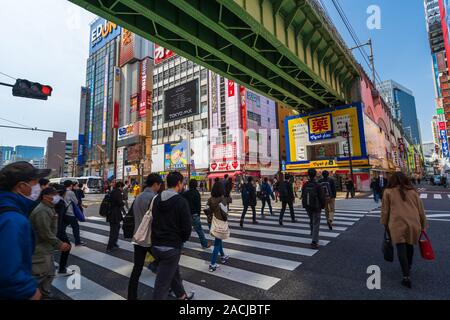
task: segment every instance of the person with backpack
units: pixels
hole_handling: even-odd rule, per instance
[[[53,298],[51,291],[52,284],[55,274],[53,252],[56,250],[63,252],[70,251],[71,245],[58,239],[56,235],[58,218],[54,206],[60,202],[61,198],[54,187],[48,187],[41,191],[40,202],[36,208],[32,211],[29,218],[34,232],[36,242],[35,249],[32,259],[32,271],[33,275],[38,282],[42,294],[42,298],[49,299]]]
[[[271,187],[268,181],[268,178],[266,177],[263,182],[261,188],[261,198],[262,204],[261,211],[261,215],[264,219],[264,211],[266,203],[268,204],[270,215],[273,215],[273,212],[271,202],[271,197],[273,201],[275,198]]]
[[[51,173],[51,169],[37,169],[28,162],[22,161],[9,164],[0,170],[0,300],[40,300],[42,295],[37,283],[32,274],[32,258],[35,245],[35,238],[28,218],[30,213],[36,206],[41,190],[38,179],[46,177]]]
[[[153,219],[151,229],[152,254],[158,262],[158,267],[153,294],[153,300],[164,300],[168,298],[169,292],[171,288],[179,300],[192,300],[194,293],[188,295],[185,291],[180,273],[179,264],[183,243],[189,240],[192,229],[192,219],[188,203],[180,194],[183,189],[183,182],[184,178],[182,174],[178,172],[170,172],[167,176],[167,189],[155,198],[153,205],[152,212]]]
[[[253,215],[253,224],[257,224],[258,223],[256,219],[256,209],[257,199],[255,186],[253,184],[253,177],[249,176],[251,177],[248,177],[247,181],[248,182],[243,185],[241,194],[243,203],[243,211],[241,215],[240,223],[240,227],[242,228],[244,224],[245,215],[246,215],[248,207],[251,207]]]
[[[289,178],[287,175],[285,180],[285,177],[281,174],[279,178],[279,183],[278,188],[280,196],[280,200],[282,203],[282,207],[280,212],[279,221],[279,225],[283,226],[283,219],[287,206],[289,206],[292,224],[296,222],[294,210],[293,205],[295,200],[295,196],[293,190],[292,183],[289,182]]]
[[[134,221],[134,232],[135,234],[140,225],[144,216],[148,210],[153,199],[158,193],[163,182],[161,176],[155,173],[152,173],[146,178],[145,187],[142,193],[134,200],[128,213],[128,215],[133,215]],[[139,281],[145,261],[146,255],[151,252],[151,248],[142,246],[134,243],[134,263],[128,286],[128,300],[137,300],[137,292]]]
[[[319,237],[319,233],[321,214],[322,209],[325,207],[325,196],[322,189],[320,184],[315,181],[317,173],[316,169],[309,169],[308,172],[309,181],[304,184],[302,192],[302,202],[303,206],[306,210],[310,220],[310,224],[312,239],[311,247],[314,249],[318,248]]]
[[[63,223],[63,228],[65,233],[66,227],[70,225],[72,229],[75,242],[75,246],[85,246],[87,242],[81,241],[80,234],[80,229],[78,221],[73,210],[73,204],[79,207],[79,202],[77,197],[73,190],[74,183],[70,180],[66,180],[63,184],[65,190],[63,195],[63,199],[65,203],[65,211]]]
[[[114,187],[113,191],[111,192],[110,205],[110,210],[106,220],[110,224],[109,240],[107,245],[106,252],[109,253],[119,248],[118,244],[117,244],[119,236],[120,230],[120,224],[123,219],[123,210],[124,205],[123,196],[123,188],[124,184],[121,182],[117,182]]]
[[[333,231],[333,222],[335,210],[335,202],[337,194],[335,182],[332,178],[329,177],[329,172],[326,170],[322,172],[322,179],[318,181],[322,188],[322,190],[325,196],[325,212],[329,229]]]
[[[200,217],[201,205],[201,196],[198,190],[197,191],[198,184],[197,180],[191,179],[189,182],[189,190],[183,193],[183,197],[187,200],[190,210],[192,217],[193,227],[199,237],[200,243],[203,249],[207,249],[212,246],[209,245],[207,240],[203,231]]]
[[[207,202],[207,207],[210,210],[212,217],[211,219],[213,224],[216,223],[224,225],[228,228],[228,224],[223,223],[227,221],[228,215],[228,210],[227,206],[228,202],[225,196],[225,192],[222,184],[215,184],[212,189],[211,196]],[[214,246],[213,252],[211,258],[211,262],[209,266],[209,272],[215,272],[219,266],[217,263],[218,256],[221,255],[221,261],[223,265],[229,261],[229,256],[225,255],[223,248],[223,242],[224,238],[222,233],[229,233],[229,230],[221,230],[221,235],[215,234],[214,224],[211,228],[211,234],[215,237]]]

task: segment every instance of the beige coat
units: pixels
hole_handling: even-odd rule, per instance
[[[423,204],[418,194],[415,190],[406,191],[406,201],[402,200],[400,192],[397,188],[385,190],[383,196],[381,218],[381,223],[386,226],[389,218],[389,228],[393,243],[396,244],[405,243],[413,245],[417,245],[420,237],[421,231],[427,227],[427,223],[425,214]]]

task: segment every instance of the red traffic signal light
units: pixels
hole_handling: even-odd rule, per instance
[[[27,80],[21,79],[17,79],[14,85],[12,90],[13,96],[29,98],[34,99],[47,100],[48,96],[51,96],[52,92],[52,87],[47,85],[43,85],[39,83],[31,82]]]

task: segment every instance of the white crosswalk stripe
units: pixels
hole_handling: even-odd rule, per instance
[[[442,199],[442,195],[440,194],[434,194],[434,199],[438,199],[436,200]]]
[[[420,196],[421,199],[427,199],[428,198],[428,194],[424,193],[421,193]]]
[[[204,249],[200,246],[197,233],[193,230],[191,239],[185,243],[180,262],[183,283],[187,292],[194,291],[196,300],[219,300],[240,299],[248,297],[243,292],[252,292],[256,290],[268,291],[275,286],[292,271],[301,267],[304,262],[312,257],[332,241],[338,241],[339,235],[347,230],[365,216],[363,212],[347,211],[336,211],[333,231],[329,230],[324,215],[321,221],[320,232],[319,249],[310,248],[311,241],[309,219],[304,210],[295,207],[296,223],[292,223],[289,210],[285,213],[284,225],[280,226],[278,222],[279,207],[274,206],[275,217],[270,215],[267,207],[264,220],[259,214],[260,208],[256,209],[258,224],[252,224],[252,213],[247,212],[244,228],[239,227],[242,205],[232,204],[229,219],[231,238],[224,240],[224,252],[231,257],[227,265],[222,265],[214,272],[209,272],[208,266],[213,248]],[[71,253],[82,266],[82,290],[68,290],[65,282],[68,278],[56,278],[52,285],[70,299],[96,299],[117,300],[126,299],[126,290],[117,290],[119,283],[126,289],[133,266],[133,258],[134,247],[129,240],[118,240],[119,250],[109,254],[105,253],[110,226],[100,217],[89,217],[86,222],[80,223],[82,239],[88,242],[87,247],[73,247]],[[156,275],[144,267],[139,283],[147,288],[147,293],[152,291]],[[117,277],[117,285],[105,281],[99,281],[98,277],[107,270],[108,276]],[[202,213],[202,226],[208,240],[214,240],[208,233],[207,224]]]

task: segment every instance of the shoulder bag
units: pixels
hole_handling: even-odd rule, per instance
[[[214,215],[213,215],[210,234],[214,237],[223,240],[227,239],[230,235],[230,231],[229,226],[227,221],[224,221],[219,219]],[[220,211],[224,210],[225,209],[221,208],[222,206],[219,205]],[[224,215],[222,212],[220,212],[223,217]],[[226,212],[225,214],[226,217]]]
[[[430,260],[431,261],[435,259],[435,255],[432,246],[431,242],[428,236],[425,231],[422,231],[419,241],[420,250],[422,258],[426,260]]]
[[[387,224],[385,228],[382,250],[384,257],[385,261],[392,262],[394,261],[394,250],[390,233],[389,229],[389,225],[390,213],[389,211],[388,216]]]
[[[152,222],[153,218],[152,213],[153,206],[156,196],[152,199],[152,201],[148,210],[144,216],[143,217],[142,221],[133,237],[132,242],[134,244],[136,244],[142,247],[147,247],[145,248],[151,247],[151,238]]]

